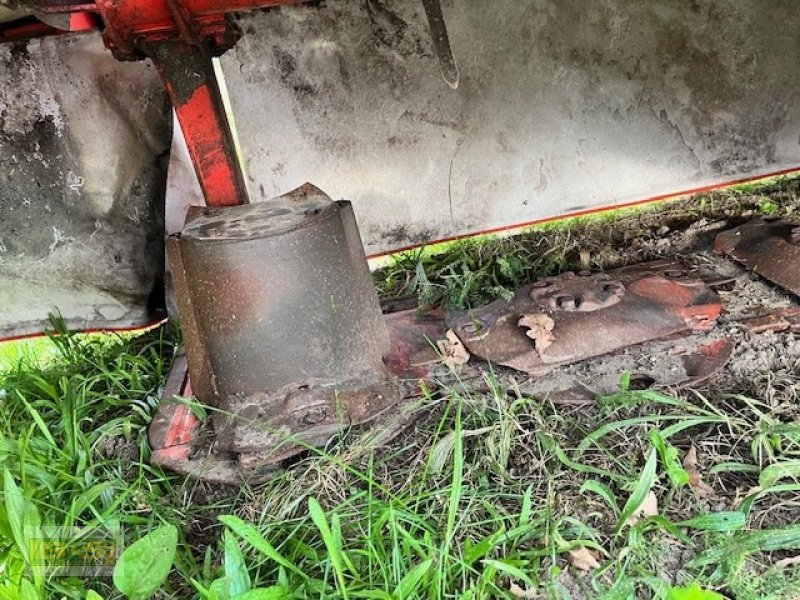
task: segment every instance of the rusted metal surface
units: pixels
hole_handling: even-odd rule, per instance
[[[244,480],[257,481],[270,477],[284,461],[311,446],[322,444],[341,427],[342,421],[329,417],[338,409],[322,387],[298,380],[269,393],[218,395],[223,410],[237,414],[237,419],[213,419],[214,427],[198,424],[185,404],[172,400],[174,395],[192,396],[185,362],[177,361],[174,367],[150,434],[154,462],[181,473],[221,483],[235,484]],[[643,326],[622,328],[622,336],[609,340],[608,326],[587,336],[594,349],[575,359],[589,358],[616,344],[615,349],[638,343],[645,335],[656,337],[695,330],[707,331],[721,312],[718,297],[698,280],[691,278],[682,264],[664,261],[617,270],[604,276],[560,276],[529,286],[528,298],[542,309],[540,313],[526,312],[529,331],[538,314],[553,320],[551,345],[543,351],[546,358],[552,348],[558,349],[560,335],[570,327],[555,313],[562,312],[583,320],[582,325],[602,322],[606,315],[612,323],[657,317],[660,328],[656,333]],[[449,329],[441,309],[424,310],[414,309],[383,315],[390,345],[383,361],[400,382],[404,401],[380,412],[380,386],[394,393],[392,383],[366,370],[350,381],[354,387],[340,386],[338,401],[351,423],[371,419],[371,428],[383,444],[420,414],[409,399],[426,389],[422,382],[443,381],[470,391],[490,391],[477,364],[456,374],[442,366],[442,357],[435,347]],[[724,338],[685,347],[679,353],[685,375],[681,380],[662,381],[656,374],[633,373],[631,389],[692,386],[711,377],[727,363],[733,350],[733,341]],[[558,404],[581,405],[594,403],[596,392],[573,376],[559,379],[558,372],[523,384],[514,384],[508,391],[530,393],[541,400]],[[647,344],[637,349],[645,354],[663,351],[663,341],[658,345]],[[363,394],[364,387],[376,394],[377,404]],[[539,365],[536,374],[545,374],[553,365]],[[284,216],[283,226],[291,226],[291,217]],[[191,343],[191,327],[186,332],[187,343]],[[213,230],[220,225],[206,223]],[[527,344],[536,344],[526,335]]]
[[[187,397],[192,397],[191,385],[188,380],[188,374],[185,354],[179,354],[174,361],[167,379],[162,395],[162,402],[155,416],[148,429],[148,437],[150,445],[153,450],[152,459],[157,465],[169,461],[188,460],[192,441],[199,426],[199,422],[192,412],[187,404],[174,401],[176,396]]]
[[[730,338],[721,338],[702,344],[692,351],[682,356],[683,365],[688,378],[671,387],[683,388],[692,387],[711,378],[723,368],[730,360],[736,343]]]
[[[735,345],[734,340],[726,337],[709,340],[703,335],[677,339],[657,340],[621,350],[610,355],[570,367],[564,367],[543,375],[520,381],[520,374],[507,379],[502,385],[510,395],[530,397],[542,402],[575,406],[593,404],[600,398],[607,398],[619,392],[619,373],[630,373],[624,392],[650,390],[673,390],[693,387],[712,378],[722,370],[731,358]]]
[[[711,330],[721,312],[720,297],[702,281],[691,276],[683,264],[672,261],[656,261],[603,273],[568,273],[540,280],[517,291],[511,301],[496,301],[486,306],[451,317],[448,322],[470,352],[486,360],[535,375],[546,373],[561,365],[612,352],[624,347],[680,333]]]
[[[186,404],[175,400],[175,396],[190,397],[194,395],[185,357],[180,354],[173,364],[155,417],[149,429],[149,439],[152,450],[151,459],[153,463],[190,476],[219,483],[236,484],[244,480],[255,482],[269,477],[280,466],[280,462],[304,450],[306,446],[288,444],[277,436],[271,442],[270,454],[249,458],[256,467],[248,470],[234,453],[220,449],[215,442],[217,431],[205,436],[202,427]],[[435,340],[443,336],[445,328],[443,312],[408,310],[389,314],[384,317],[390,340],[391,348],[385,359],[386,365],[403,384],[404,396],[411,397],[421,394],[420,381],[430,380],[433,369],[440,359],[433,348]],[[385,443],[416,418],[418,413],[413,404],[405,401],[395,409],[375,418],[379,442]],[[291,409],[291,390],[286,390],[283,397],[277,396],[267,411],[271,413],[273,419]],[[304,443],[324,442],[331,433],[324,423],[317,423],[315,430],[308,429],[304,434]],[[267,407],[269,402],[254,406],[245,404],[248,400],[243,399],[239,409],[256,414]],[[371,409],[367,404],[356,410],[362,413]],[[281,426],[272,420],[271,429]],[[259,442],[268,441],[265,433]],[[269,429],[269,424],[263,423],[263,430]],[[184,338],[188,334],[184,323]],[[223,438],[230,433],[222,432]]]
[[[759,218],[717,235],[715,242],[715,249],[733,258],[757,274],[795,294],[800,296],[800,226],[782,220],[768,221]]]
[[[390,338],[390,350],[386,358],[386,364],[400,379],[409,381],[426,380],[431,377],[431,368],[441,361],[436,349],[436,341],[444,337],[446,328],[444,321],[444,313],[440,310],[419,311],[414,309],[384,315]]]
[[[221,208],[203,208],[192,212],[181,235],[171,237],[168,244],[171,263],[175,269],[175,290],[187,342],[188,365],[197,398],[218,409],[213,416],[216,450],[235,456],[239,468],[248,471],[277,462],[310,446],[324,444],[333,434],[352,425],[364,423],[395,405],[402,396],[401,386],[382,361],[389,350],[389,339],[372,283],[354,217],[348,202],[333,202],[314,186],[307,184],[290,193],[263,204]]]
[[[800,332],[800,307],[794,306],[789,306],[773,309],[767,313],[756,315],[738,320],[738,322],[744,325],[751,333],[776,332],[790,331],[795,332]]]
[[[166,249],[169,262],[175,299],[179,305],[180,325],[187,354],[192,357],[192,361],[184,366],[192,372],[193,391],[207,404],[216,406],[220,404],[219,396],[212,376],[213,370],[210,360],[206,343],[196,319],[192,296],[184,267],[180,249],[179,236],[169,236],[166,240]]]
[[[202,425],[192,412],[188,404],[177,400],[176,396],[191,399],[193,392],[189,378],[185,355],[181,353],[174,359],[156,414],[148,429],[148,438],[151,449],[151,463],[196,478],[216,483],[231,484],[241,483],[245,479],[235,458],[228,454],[218,455],[211,452],[211,443],[204,443]],[[256,481],[264,478],[270,471],[268,467],[263,467],[257,475]]]
[[[369,370],[340,382],[316,379],[307,379],[287,385],[272,393],[252,394],[241,393],[227,396],[223,409],[233,416],[214,416],[214,428],[218,445],[235,454],[242,469],[247,471],[278,462],[303,451],[310,446],[323,446],[337,433],[352,426],[365,423],[397,404],[401,397],[401,389],[398,382],[389,378],[386,374]]]
[[[790,329],[792,325],[790,321],[777,314],[766,314],[742,319],[740,322],[745,325],[750,332],[755,334],[767,332],[782,332]]]

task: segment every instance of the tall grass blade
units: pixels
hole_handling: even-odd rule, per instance
[[[631,517],[640,507],[651,490],[655,481],[657,462],[657,452],[654,447],[650,452],[644,467],[636,484],[631,494],[622,510],[616,527],[614,531],[614,535],[618,534]]]
[[[344,561],[342,557],[342,551],[335,539],[328,524],[326,516],[318,501],[314,497],[309,497],[308,502],[309,510],[312,520],[319,531],[327,550],[337,583],[340,592],[345,600],[349,597],[347,587],[344,576]]]
[[[4,482],[3,493],[7,520],[15,543],[27,564],[30,558],[28,545],[26,539],[24,528],[24,523],[26,508],[26,501],[21,491],[7,467],[4,467]]]
[[[772,464],[763,469],[759,477],[759,486],[762,488],[768,488],[774,486],[780,479],[792,479],[796,481],[800,478],[800,460],[792,460],[788,461],[784,461]]]
[[[587,492],[593,492],[602,498],[612,509],[617,516],[620,512],[618,504],[614,495],[608,486],[595,480],[587,480],[580,488],[579,493],[584,494]]]
[[[242,552],[232,532],[227,528],[224,533],[224,568],[227,591],[229,597],[233,597],[249,590],[251,586],[251,582]]]
[[[231,598],[230,600],[288,600],[294,597],[289,590],[281,586],[272,586],[267,588],[256,588],[243,593]]]
[[[279,565],[291,571],[307,580],[308,578],[304,573],[280,554],[261,534],[257,528],[253,525],[244,521],[238,517],[231,515],[222,515],[217,518],[236,535],[241,538],[254,548]]]
[[[399,600],[411,597],[416,591],[422,580],[428,573],[433,563],[433,559],[428,559],[417,565],[408,572],[399,583],[392,594],[394,598]]]
[[[746,525],[746,515],[739,511],[722,511],[700,516],[677,523],[678,526],[690,528],[703,531],[724,532],[740,530]]]
[[[734,534],[727,540],[705,551],[687,564],[691,567],[695,568],[719,563],[732,557],[737,557],[759,552],[768,552],[780,550],[795,550],[800,548],[800,524],[781,529],[775,529],[739,532]]]
[[[462,407],[460,398],[456,397],[457,406],[453,436],[453,471],[448,502],[447,520],[440,555],[438,575],[438,580],[440,595],[444,593],[444,587],[446,583],[445,573],[446,565],[449,561],[449,557],[462,495],[464,461],[463,448],[462,423]]]

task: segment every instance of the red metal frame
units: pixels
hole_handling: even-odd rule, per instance
[[[233,45],[238,37],[238,33],[227,18],[227,13],[254,8],[274,6],[292,2],[280,0],[253,0],[249,2],[222,0],[215,2],[204,0],[97,0],[96,7],[106,26],[103,35],[107,47],[121,60],[135,60],[146,54],[142,49],[142,43],[178,41],[194,46],[206,45],[214,49],[215,54],[220,54]]]
[[[140,59],[144,57],[140,47],[141,42],[173,41],[180,40],[193,45],[212,41],[222,52],[235,42],[235,35],[231,37],[232,29],[227,19],[229,13],[296,3],[302,0],[97,0],[93,3],[76,0],[34,0],[30,2],[39,14],[44,15],[87,13],[95,13],[102,19],[105,43],[120,60]],[[33,32],[33,36],[49,34]]]
[[[243,174],[237,156],[231,128],[228,121],[212,62],[211,50],[204,46],[196,46],[181,42],[159,41],[142,44],[155,64],[168,92],[185,138],[186,144],[207,204],[211,206],[229,206],[247,203],[247,192]]]
[[[76,12],[69,15],[65,23],[65,28],[58,28],[44,22],[32,16],[0,25],[0,43],[22,41],[35,38],[74,32],[83,32],[99,29],[99,18],[91,12]]]

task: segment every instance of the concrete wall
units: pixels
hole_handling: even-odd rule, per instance
[[[441,78],[419,0],[326,0],[314,6],[284,8],[239,17],[244,39],[221,59],[236,119],[252,199],[266,200],[310,180],[333,197],[352,199],[369,252],[373,253],[474,231],[643,198],[800,165],[800,104],[797,100],[800,65],[800,12],[791,0],[442,0],[461,79],[459,89],[450,89]],[[116,63],[97,38],[89,34],[0,47],[0,336],[37,331],[49,311],[59,308],[74,327],[137,324],[148,318],[147,301],[160,290],[165,166],[171,127],[158,80],[149,63]],[[198,185],[176,137],[168,191],[167,228],[179,229],[187,204],[201,202]]]
[[[59,313],[71,328],[122,327],[146,323],[154,317],[152,308],[163,288],[163,263],[164,197],[171,129],[167,99],[152,64],[116,62],[96,35],[79,35],[0,45],[0,338],[43,331],[49,313]]]

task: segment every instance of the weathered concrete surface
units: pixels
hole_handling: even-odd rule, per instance
[[[269,199],[310,180],[335,198],[352,199],[369,253],[593,207],[606,206],[800,165],[800,105],[796,80],[800,67],[800,12],[790,0],[595,0],[442,0],[461,79],[458,90],[445,85],[434,57],[421,2],[414,0],[328,0],[303,7],[289,7],[239,17],[245,37],[222,61],[236,119],[252,200]],[[157,78],[149,63],[117,64],[95,36],[76,36],[0,47],[0,336],[38,330],[44,315],[57,307],[72,326],[126,325],[148,319],[147,302],[161,289],[164,167],[169,151],[169,116]],[[172,166],[168,195],[170,232],[179,229],[188,203],[202,203],[192,170],[179,150]]]
[[[158,295],[163,295],[163,203],[171,128],[167,101],[152,65],[116,62],[103,47],[98,35],[64,37],[0,46],[0,262],[0,337],[40,332],[49,312],[59,312],[71,328],[140,325],[151,320]]]
[[[309,180],[333,196],[352,199],[369,253],[457,234],[692,188],[800,164],[800,107],[796,74],[800,71],[800,12],[791,0],[640,1],[636,0],[442,0],[461,80],[457,91],[444,83],[433,54],[421,2],[410,0],[329,0],[316,7],[291,7],[238,18],[246,36],[222,61],[235,112],[252,200],[268,199]]]

